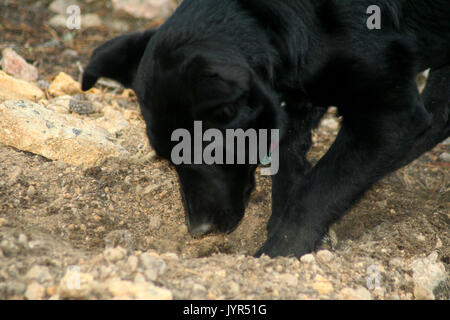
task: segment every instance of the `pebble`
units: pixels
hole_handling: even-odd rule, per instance
[[[111,281],[106,284],[106,290],[112,295],[114,299],[126,299],[149,300],[173,300],[172,292],[166,289],[157,287],[147,283],[136,283],[128,281],[118,280],[120,281]]]
[[[116,15],[123,16],[130,16],[136,18],[151,19],[162,18],[166,18],[172,13],[173,9],[171,1],[161,0],[112,0],[112,4]]]
[[[162,223],[161,217],[156,215],[151,215],[149,219],[149,228],[152,230],[159,229]]]
[[[37,81],[38,77],[38,69],[32,65],[29,64],[19,55],[11,48],[7,48],[2,51],[2,55],[1,66],[3,71],[13,76],[13,77],[32,82]]]
[[[279,278],[281,282],[283,282],[287,285],[291,287],[296,287],[298,284],[298,278],[291,274],[281,274]]]
[[[450,137],[446,139],[443,143],[443,145],[447,145],[446,146],[450,145]]]
[[[345,288],[341,290],[338,296],[339,300],[371,300],[373,299],[371,293],[366,289],[362,287],[360,287],[356,289],[350,288]]]
[[[89,115],[95,113],[92,102],[88,100],[84,94],[78,94],[73,96],[69,103],[69,110],[80,115]]]
[[[130,249],[134,246],[134,236],[130,231],[126,230],[116,230],[107,234],[104,239],[105,245],[108,248],[113,248],[119,246],[123,248]]]
[[[307,264],[312,264],[316,262],[316,260],[313,254],[307,254],[305,255],[300,258],[300,262]]]
[[[80,6],[80,3],[76,0],[54,0],[49,6],[49,10],[55,13],[66,15],[67,13],[67,8],[72,5],[75,5]]]
[[[26,273],[25,278],[25,279],[29,281],[31,280],[35,280],[40,283],[44,283],[44,282],[52,280],[52,277],[49,271],[48,267],[44,266],[35,265]]]
[[[414,295],[416,299],[423,300],[434,300],[435,297],[433,292],[435,288],[439,286],[441,282],[445,281],[447,277],[445,268],[442,262],[438,261],[438,256],[437,252],[434,252],[427,257],[415,259],[410,265],[413,272],[414,291]]]
[[[15,78],[0,70],[0,100],[15,100],[24,99],[34,101],[42,100],[45,96],[44,92],[36,85],[27,81]]]
[[[335,259],[335,257],[333,253],[327,250],[320,250],[316,255],[316,259],[319,263],[323,264],[327,264],[331,262]]]
[[[439,158],[442,161],[446,162],[450,162],[450,153],[446,152],[442,154],[441,154]]]
[[[58,294],[61,298],[72,299],[88,299],[91,293],[94,288],[94,280],[92,274],[83,273],[79,273],[74,269],[69,272],[62,278],[58,287]]]
[[[54,96],[73,95],[81,93],[81,88],[80,84],[67,74],[61,71],[55,78],[51,84],[48,90],[49,93]]]
[[[45,287],[39,284],[39,283],[34,282],[29,285],[28,286],[25,293],[25,298],[29,300],[40,300],[44,298],[45,296]]]
[[[12,296],[18,296],[23,295],[27,288],[27,286],[25,283],[13,280],[2,284],[0,284],[0,292],[4,291],[7,295]]]
[[[332,293],[334,290],[333,286],[329,280],[320,275],[316,275],[316,276],[314,279],[315,282],[312,285],[313,289],[316,291],[320,294],[324,294],[324,295]]]
[[[106,260],[113,263],[117,262],[121,260],[125,257],[127,253],[126,249],[125,249],[121,247],[117,247],[115,248],[107,248],[104,252],[104,256]]]
[[[161,259],[153,256],[147,253],[144,253],[140,255],[139,259],[142,266],[145,270],[144,273],[148,280],[153,281],[155,281],[158,277],[163,275],[166,271],[167,267],[166,263]]]

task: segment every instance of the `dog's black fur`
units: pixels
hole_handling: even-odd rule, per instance
[[[101,75],[114,79],[136,91],[147,126],[149,139],[157,153],[169,160],[172,148],[171,135],[174,129],[181,128],[192,130],[194,120],[202,120],[205,127],[226,128],[281,128],[280,171],[273,179],[273,210],[268,227],[268,240],[257,254],[300,256],[313,250],[332,222],[339,218],[379,179],[413,160],[450,135],[450,3],[446,0],[185,0],[173,15],[160,29],[127,35],[112,40],[95,50],[83,78],[83,89],[90,89]],[[189,229],[193,233],[203,233],[215,230],[228,232],[234,229],[244,214],[246,202],[253,187],[255,166],[245,165],[231,166],[181,165],[176,167],[185,204]],[[336,105],[344,120],[336,141],[324,157],[312,169],[305,157],[311,143],[311,131],[329,105]],[[382,15],[382,30],[369,30],[366,23],[369,16],[366,11],[370,5],[379,5]],[[430,79],[424,93],[419,95],[415,80],[416,74],[431,67]]]

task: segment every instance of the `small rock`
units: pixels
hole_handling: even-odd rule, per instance
[[[192,295],[194,299],[200,299],[206,295],[207,293],[207,289],[202,285],[195,283],[192,286]]]
[[[45,96],[43,91],[36,86],[24,80],[16,79],[10,76],[4,72],[0,70],[0,100],[9,100],[24,99],[36,101],[43,99]]]
[[[71,49],[67,49],[63,51],[62,55],[66,57],[74,58],[78,58],[79,56],[77,51]]]
[[[114,19],[112,20],[107,22],[106,24],[108,28],[120,33],[124,33],[129,31],[130,30],[130,26],[126,21]]]
[[[153,215],[149,217],[149,229],[154,230],[159,229],[162,223],[161,217],[156,215]]]
[[[150,281],[154,282],[155,281],[158,279],[158,275],[157,270],[153,269],[148,269],[144,271],[144,275],[147,280]]]
[[[166,271],[167,267],[166,263],[161,259],[151,255],[147,253],[144,253],[140,255],[139,259],[142,266],[146,271],[144,273],[148,280],[153,281],[155,281],[158,277],[163,275]]]
[[[439,158],[442,161],[446,162],[450,162],[450,153],[444,152],[446,153],[441,154]]]
[[[27,191],[27,195],[30,197],[32,197],[36,192],[36,190],[34,186],[30,185]]]
[[[0,249],[1,249],[3,254],[8,257],[11,256],[13,256],[19,253],[21,249],[12,241],[8,239],[5,239],[0,242]]]
[[[111,281],[106,284],[106,290],[112,295],[114,299],[126,299],[149,300],[172,300],[173,298],[172,294],[169,290],[161,288],[156,287],[147,283],[135,283],[128,281],[124,281],[121,280],[117,281]]]
[[[131,274],[132,273],[134,273],[137,269],[139,261],[137,257],[133,255],[129,257],[126,264],[126,271]]]
[[[118,109],[111,106],[105,106],[102,111],[104,116],[92,121],[96,125],[100,126],[107,130],[110,134],[114,135],[120,131],[128,129],[130,126],[128,122],[122,113]]]
[[[115,247],[117,248],[109,248],[105,250],[103,254],[104,254],[105,259],[113,263],[117,262],[121,260],[126,256],[127,252],[124,248],[120,247]]]
[[[16,184],[22,172],[22,168],[18,166],[12,168],[8,175],[7,181],[7,185],[10,186],[12,186]]]
[[[450,145],[450,137],[446,139],[443,143],[443,145],[447,145],[445,146]]]
[[[1,64],[3,71],[11,75],[16,78],[22,79],[30,82],[37,81],[38,77],[38,72],[37,68],[27,63],[24,58],[17,54],[12,48],[7,48],[2,51],[2,59]]]
[[[414,293],[415,298],[421,300],[434,300],[435,298],[433,291],[440,285],[440,283],[446,280],[446,271],[444,266],[442,262],[437,262],[438,256],[437,252],[434,252],[428,256],[429,257],[416,259],[409,265],[413,271]]]
[[[166,18],[172,13],[173,9],[171,1],[163,0],[112,0],[113,7],[116,14],[120,16],[130,16],[136,18],[151,19],[162,18]]]
[[[66,95],[64,96],[57,97],[49,101],[47,105],[45,106],[46,108],[58,113],[66,114],[70,112],[70,103],[73,97]]]
[[[77,269],[72,269],[62,278],[58,287],[58,293],[61,298],[72,299],[85,299],[89,297],[94,288],[94,281],[92,275],[84,273],[77,272]]]
[[[341,300],[372,300],[372,296],[370,292],[366,289],[362,287],[356,288],[358,289],[346,288],[342,289],[337,297]]]
[[[400,258],[393,258],[389,261],[389,265],[396,268],[404,269],[405,265],[404,261]]]
[[[281,274],[279,278],[281,282],[283,282],[287,285],[291,287],[297,287],[298,283],[298,278],[291,274]]]
[[[316,257],[317,261],[322,264],[327,264],[331,262],[335,259],[335,257],[333,253],[327,250],[319,250],[321,251],[317,252]]]
[[[93,106],[93,103],[86,98],[84,94],[80,94],[73,96],[69,103],[69,110],[72,112],[82,115],[89,115],[95,113]]]
[[[54,0],[49,6],[49,10],[55,13],[61,14],[62,15],[66,15],[67,13],[67,8],[72,5],[80,6],[80,3],[76,0]]]
[[[31,280],[35,280],[39,282],[39,283],[43,283],[52,279],[48,267],[44,266],[35,265],[26,273],[25,278],[25,279],[29,281]]]
[[[48,23],[51,27],[56,28],[67,28],[67,24],[68,20],[66,15],[64,14],[58,14],[49,19]]]
[[[45,296],[45,287],[35,282],[31,283],[33,284],[28,285],[28,286],[25,293],[25,298],[29,300],[40,300],[44,298]]]
[[[104,239],[105,245],[108,248],[113,248],[119,246],[120,246],[127,249],[131,249],[134,245],[134,236],[130,231],[126,230],[116,230],[107,234]]]
[[[21,296],[26,291],[27,287],[28,286],[24,283],[13,280],[14,281],[10,281],[6,282],[5,287],[6,294],[9,296]]]
[[[56,295],[58,288],[59,287],[54,286],[50,286],[46,288],[46,295],[51,297],[52,296]]]
[[[81,16],[81,27],[84,28],[97,28],[101,26],[102,26],[102,21],[98,15],[96,14],[86,14]]]
[[[60,72],[56,77],[52,83],[50,85],[48,92],[54,96],[73,95],[78,94],[76,93],[81,93],[81,88],[80,84],[67,74],[63,72]]]
[[[319,293],[319,294],[323,294],[325,295],[333,292],[334,290],[333,286],[329,280],[320,275],[316,275],[316,276],[314,279],[315,282],[312,285],[313,289]]]
[[[307,254],[305,255],[300,258],[300,262],[307,264],[311,264],[316,262],[315,258],[313,254]]]
[[[50,86],[50,83],[48,81],[44,80],[38,80],[37,84],[40,89],[44,90],[48,90]]]

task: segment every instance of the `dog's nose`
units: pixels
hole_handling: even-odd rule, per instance
[[[189,230],[192,235],[200,236],[203,235],[210,233],[213,229],[213,225],[209,223],[203,223],[197,226],[191,226],[190,230]]]

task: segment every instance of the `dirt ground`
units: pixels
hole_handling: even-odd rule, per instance
[[[297,288],[288,290],[283,286],[272,288],[267,282],[276,275],[294,274],[300,283],[306,268],[298,264],[298,258],[258,259],[248,258],[264,243],[266,223],[270,215],[271,178],[257,176],[257,187],[253,194],[244,219],[232,234],[194,238],[188,234],[175,171],[152,153],[145,136],[143,121],[138,116],[129,129],[118,134],[117,138],[134,156],[128,160],[110,159],[98,167],[78,168],[5,146],[0,147],[0,262],[0,299],[26,298],[26,274],[33,265],[47,266],[52,279],[44,281],[46,290],[42,298],[54,298],[55,290],[68,265],[82,265],[89,269],[96,257],[104,253],[105,248],[120,246],[137,255],[150,251],[162,257],[169,268],[155,283],[172,291],[174,298],[270,298],[336,298],[342,288],[364,286],[367,266],[374,264],[386,269],[383,284],[387,289],[381,293],[372,293],[372,297],[382,299],[413,299],[414,291],[411,270],[403,267],[402,278],[405,283],[397,284],[390,278],[394,259],[400,259],[405,266],[411,259],[426,256],[436,251],[448,274],[450,266],[450,164],[439,159],[440,155],[450,151],[450,144],[442,144],[413,163],[385,178],[370,190],[359,203],[340,221],[333,225],[321,248],[332,252],[337,261],[320,267],[334,288],[329,292]],[[71,41],[64,41],[66,31],[53,29],[44,23],[52,15],[47,8],[50,1],[19,0],[0,4],[0,50],[10,46],[40,70],[40,80],[50,81],[62,70],[78,80],[80,73],[77,62],[85,66],[92,49],[106,39],[118,34],[106,25],[100,28],[77,31]],[[337,129],[335,115],[330,110],[321,126],[314,133],[314,146],[310,153],[311,161],[317,161],[334,139]],[[102,90],[104,102],[117,101],[122,109],[139,112],[135,97],[123,98],[120,90],[97,86]],[[225,281],[218,286],[214,279],[198,283],[206,271],[216,273],[223,269],[239,288],[227,286]],[[91,12],[95,12],[105,21],[112,19],[109,1],[93,1],[86,4]],[[132,31],[159,23],[131,19],[126,21]],[[244,285],[249,273],[253,267],[259,284],[246,291]],[[436,293],[436,298],[450,299],[450,287],[447,281]]]

